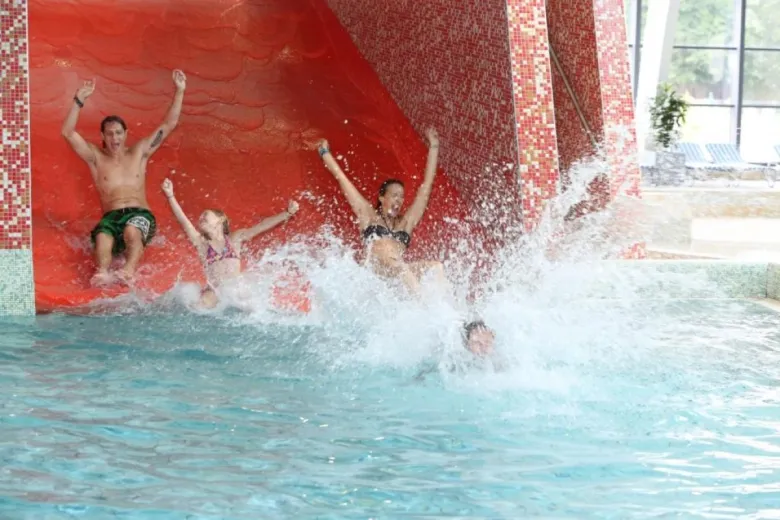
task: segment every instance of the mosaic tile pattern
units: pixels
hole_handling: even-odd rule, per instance
[[[440,166],[457,182],[459,190],[469,202],[475,202],[484,195],[481,191],[486,188],[474,182],[491,164],[517,164],[512,124],[514,117],[511,95],[511,82],[505,26],[505,0],[484,0],[480,2],[452,2],[448,0],[431,0],[424,2],[410,2],[402,0],[384,0],[380,2],[366,2],[362,0],[328,0],[328,4],[416,130],[422,135],[428,126],[439,128],[443,149]]]
[[[634,120],[634,111],[630,81],[630,73],[627,55],[627,40],[623,4],[618,0],[594,0],[595,28],[600,79],[602,111],[605,129],[604,140],[608,156],[615,161],[612,171],[611,190],[613,196],[618,190],[625,189],[627,193],[640,196],[640,174]]]
[[[0,315],[35,315],[32,253],[30,249],[23,250],[1,249],[0,254],[0,294]]]
[[[601,90],[602,112],[605,127],[604,136],[605,151],[610,161],[610,197],[614,197],[620,191],[632,196],[641,197],[641,176],[638,164],[638,151],[635,131],[633,98],[630,86],[630,73],[627,55],[627,37],[625,29],[623,3],[618,0],[594,0],[595,28]],[[639,243],[624,254],[625,258],[640,259],[646,256],[646,245]]]
[[[626,54],[627,44],[623,6],[621,0],[547,0],[547,11],[551,45],[558,59],[562,74],[554,76],[556,95],[556,122],[558,129],[558,141],[562,164],[568,164],[580,157],[587,134],[579,119],[572,100],[563,83],[563,75],[567,79],[582,114],[598,142],[603,143],[608,157],[622,161],[615,166],[610,184],[612,195],[625,180],[630,193],[639,194],[639,170],[636,161],[636,139],[633,126],[634,116],[629,66]]]
[[[622,1],[618,0],[547,0],[547,12],[551,46],[561,70],[554,67],[553,84],[555,91],[556,126],[561,165],[564,171],[575,161],[594,149],[587,131],[575,109],[578,105],[587,126],[608,160],[609,178],[599,179],[589,187],[589,199],[575,209],[577,213],[598,210],[619,192],[640,197],[640,175],[638,166],[630,75],[626,52],[627,44]],[[638,244],[625,253],[625,258],[643,258],[645,254],[644,244]],[[568,81],[571,92],[566,87],[564,79]]]
[[[382,2],[367,2],[360,0],[328,0],[328,4],[418,132],[432,124],[440,128],[446,152],[442,152],[441,167],[454,179],[465,200],[474,205],[486,200],[506,202],[508,209],[517,207],[520,199],[506,196],[517,193],[517,172],[521,175],[523,215],[532,216],[543,199],[556,191],[557,172],[552,95],[550,85],[543,0],[535,0],[532,5],[515,0],[483,0],[476,2],[386,0]]]
[[[593,146],[575,108],[575,102],[579,107],[588,125],[597,141],[601,139],[604,125],[601,106],[599,65],[596,47],[594,23],[593,0],[547,0],[546,8],[549,30],[550,45],[557,58],[560,69],[555,68],[554,76],[556,123],[561,168],[565,170],[583,155],[593,153]],[[574,100],[564,84],[564,76],[574,94]]]
[[[552,81],[555,105],[555,118],[558,152],[558,159],[561,172],[561,183],[565,187],[569,182],[567,173],[571,165],[578,159],[593,153],[593,147],[587,133],[580,122],[574,102],[567,89],[563,76],[556,66],[552,66]]]
[[[27,50],[27,4],[25,0],[3,0],[0,10],[0,136],[2,143],[0,158],[2,205],[0,212],[0,249],[29,249],[31,245],[30,168],[29,137],[28,55]]]
[[[508,26],[512,67],[515,116],[520,154],[520,170],[523,223],[526,229],[532,229],[540,215],[544,201],[556,195],[558,191],[558,153],[556,141],[554,107],[545,9],[543,0],[507,0]]]

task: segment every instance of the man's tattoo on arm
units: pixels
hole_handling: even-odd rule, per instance
[[[151,148],[155,148],[161,143],[163,136],[163,130],[159,130],[155,137],[150,146]]]

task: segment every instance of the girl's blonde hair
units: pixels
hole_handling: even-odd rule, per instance
[[[226,237],[230,235],[229,221],[226,215],[222,210],[216,209],[207,209],[206,211],[210,212],[217,216],[222,222],[222,228],[223,232]],[[211,238],[210,236],[206,238]]]

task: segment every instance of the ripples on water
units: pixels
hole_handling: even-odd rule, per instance
[[[433,357],[456,347],[449,318],[435,320],[415,338],[414,330],[424,319],[396,322],[397,331],[383,325],[355,327],[352,322],[295,324],[249,323],[251,318],[228,315],[199,317],[183,314],[71,318],[56,316],[6,322],[0,379],[5,390],[0,422],[0,517],[12,518],[103,518],[115,515],[137,518],[354,518],[413,516],[516,518],[526,515],[585,517],[648,517],[669,514],[706,518],[771,517],[769,510],[780,507],[776,470],[780,465],[778,316],[749,303],[624,303],[582,301],[547,310],[516,308],[516,321],[495,321],[501,350],[516,364],[503,374],[472,370],[459,375],[435,371],[421,382],[414,376]],[[487,303],[486,315],[501,315]]]

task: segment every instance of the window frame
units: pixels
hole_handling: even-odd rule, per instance
[[[737,62],[732,80],[732,87],[736,88],[735,102],[731,103],[691,103],[691,106],[731,108],[732,113],[730,133],[732,142],[740,147],[742,135],[741,128],[744,108],[775,108],[780,109],[780,102],[756,103],[746,103],[744,98],[745,76],[745,51],[775,52],[780,53],[780,46],[746,46],[746,24],[747,0],[735,0],[737,18],[734,22],[737,27],[738,32],[735,45],[711,45],[675,44],[672,49],[689,50],[706,50],[737,51]],[[642,12],[643,2],[651,0],[625,0],[625,6],[630,12],[627,21],[627,36],[634,34],[633,41],[628,41],[628,49],[633,59],[632,82],[634,105],[636,101],[641,61],[642,35]]]

